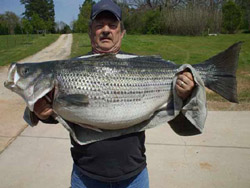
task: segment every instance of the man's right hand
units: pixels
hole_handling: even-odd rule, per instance
[[[51,91],[51,92],[47,94],[48,95],[40,99],[35,103],[34,108],[34,112],[37,117],[42,120],[45,120],[49,118],[53,113],[52,105],[46,97],[53,98],[53,91]]]
[[[40,99],[35,103],[34,108],[34,112],[37,117],[42,120],[46,120],[47,119],[53,114],[53,110],[50,103],[44,98],[44,97]]]

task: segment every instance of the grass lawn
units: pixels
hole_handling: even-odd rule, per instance
[[[205,37],[174,36],[152,35],[126,35],[123,40],[122,47],[122,51],[123,51],[140,55],[159,55],[165,59],[173,61],[178,64],[182,64],[186,63],[193,64],[199,63],[224,50],[234,43],[240,41],[244,41],[241,52],[240,56],[239,67],[250,66],[250,34],[237,34],[233,35],[224,35]],[[74,34],[74,41],[73,43],[71,57],[81,56],[85,54],[91,50],[90,42],[89,38],[87,34]]]
[[[28,56],[32,55],[41,50],[56,40],[59,36],[58,34],[48,34],[44,36],[40,35],[32,35],[26,36],[28,35],[0,35],[0,66],[3,66],[8,64],[22,59]]]
[[[239,65],[237,73],[238,87],[238,97],[241,105],[236,105],[227,102],[220,96],[211,92],[207,93],[208,103],[209,109],[222,110],[250,110],[250,34],[235,34],[233,35],[203,36],[194,37],[188,36],[174,36],[152,35],[126,35],[123,40],[122,47],[122,51],[123,51],[140,55],[161,55],[164,59],[173,61],[178,64],[185,64],[183,63],[195,64],[204,61],[229,47],[234,43],[240,41],[244,41],[241,51],[239,61]],[[74,36],[71,57],[82,56],[91,50],[90,41],[87,34],[74,34]]]

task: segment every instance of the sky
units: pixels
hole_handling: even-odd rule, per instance
[[[69,25],[72,21],[77,19],[79,12],[79,6],[81,6],[83,4],[84,0],[54,0],[55,10],[55,21],[62,21]],[[21,17],[23,12],[25,11],[24,4],[23,6],[20,2],[20,0],[0,0],[0,14],[2,14],[8,11],[14,12],[16,15]]]

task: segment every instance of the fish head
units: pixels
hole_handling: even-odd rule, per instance
[[[55,81],[54,81],[52,72],[48,69],[44,69],[44,67],[39,65],[38,63],[28,63],[22,64],[16,63],[12,63],[9,68],[8,72],[7,79],[4,83],[4,86],[14,92],[21,96],[25,101],[30,110],[33,111],[34,107],[34,105],[37,101],[48,93],[53,89],[55,85]]]

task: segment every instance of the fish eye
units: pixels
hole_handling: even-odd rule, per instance
[[[20,70],[20,74],[25,77],[26,76],[29,74],[30,70],[28,67],[24,67]]]

